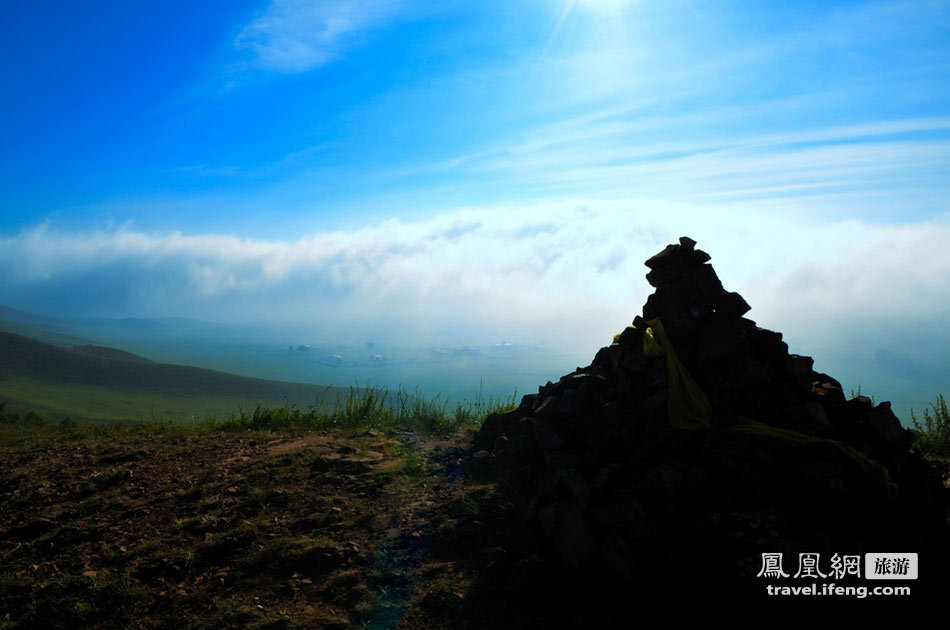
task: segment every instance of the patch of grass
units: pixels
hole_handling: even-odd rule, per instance
[[[461,496],[450,504],[451,511],[454,516],[469,517],[477,517],[480,515],[482,502],[485,500],[484,493],[468,493]]]
[[[422,605],[434,609],[451,609],[458,606],[461,602],[467,588],[454,576],[447,576],[439,579],[430,585],[426,593],[422,599]]]
[[[230,530],[213,535],[205,542],[197,546],[195,553],[196,561],[205,564],[226,563],[238,553],[245,552],[256,544],[260,538],[261,534],[258,530],[245,521],[242,522]]]
[[[136,548],[133,553],[136,559],[134,573],[135,577],[139,579],[150,579],[156,577],[173,577],[177,578],[183,575],[186,570],[190,568],[194,561],[194,556],[190,550],[184,549],[153,540],[145,543]]]
[[[67,576],[57,579],[45,580],[41,585],[31,584],[22,577],[6,573],[0,576],[0,609],[13,613],[7,621],[0,621],[0,628],[30,627],[57,628],[88,627],[130,627],[145,615],[150,598],[149,593],[131,580],[126,572],[111,572],[101,571],[95,577],[79,576]]]
[[[305,575],[313,576],[326,574],[339,567],[343,561],[343,555],[334,542],[324,537],[311,538],[303,537],[299,538],[281,537],[266,543],[259,549],[247,556],[240,566],[246,570],[264,572],[274,575],[289,575],[295,572]]]
[[[373,594],[372,600],[366,600],[355,612],[362,626],[369,628],[395,628],[404,615],[412,595],[411,577],[398,561],[398,557],[392,551],[379,547],[375,551],[375,569],[368,577],[367,585]]]
[[[400,472],[404,475],[413,478],[421,477],[429,471],[429,460],[417,450],[413,444],[400,444],[393,441],[387,445],[387,451],[401,460],[402,464]]]
[[[74,517],[84,517],[96,514],[101,514],[122,507],[125,503],[124,498],[117,494],[114,493],[106,495],[102,494],[97,494],[76,504],[72,511],[69,514]]]
[[[350,386],[347,396],[338,395],[333,403],[319,398],[305,410],[290,402],[281,407],[241,407],[224,420],[210,414],[202,420],[180,421],[160,417],[142,420],[52,423],[50,419],[32,410],[23,415],[7,410],[5,402],[0,401],[0,443],[23,445],[37,445],[54,442],[86,442],[119,438],[174,437],[185,438],[192,435],[218,431],[225,432],[246,432],[267,435],[275,433],[372,430],[391,431],[397,428],[411,430],[427,436],[449,436],[465,430],[476,430],[489,414],[503,412],[516,407],[517,391],[508,397],[482,397],[481,389],[473,399],[456,402],[453,408],[440,396],[426,397],[417,390],[411,392],[400,387],[393,393],[383,386]],[[211,468],[202,480],[209,481],[215,477],[218,470]],[[120,482],[118,478],[108,477],[109,481]]]
[[[210,464],[203,472],[198,481],[203,484],[207,483],[211,483],[215,481],[221,472],[220,467],[216,464]]]
[[[912,407],[910,413],[917,438],[916,443],[921,452],[927,456],[945,458],[950,457],[950,411],[943,395],[938,394],[936,400],[931,405],[931,409],[924,409],[923,423],[919,421]]]
[[[247,610],[247,607],[230,598],[214,601],[211,617],[200,619],[191,619],[186,627],[190,630],[201,630],[225,627],[233,628],[246,627],[253,627],[249,625],[254,623],[255,615]]]
[[[853,399],[859,396],[866,396],[862,392],[862,388],[859,383],[857,390],[851,389],[850,392],[850,399]],[[872,406],[876,406],[876,401],[874,396],[869,396],[870,401]]]
[[[197,484],[188,489],[180,489],[175,494],[176,500],[180,503],[192,503],[205,498],[207,491],[206,486]]]
[[[99,491],[120,485],[133,477],[131,471],[124,469],[107,469],[102,471],[96,472],[89,477],[88,482],[94,489]]]
[[[211,415],[200,421],[188,422],[161,419],[106,422],[52,423],[38,413],[30,412],[24,416],[5,411],[0,401],[0,443],[26,447],[65,442],[89,443],[98,440],[154,437],[181,438],[218,431],[232,433],[252,433],[264,436],[276,433],[374,430],[391,431],[397,428],[411,430],[427,436],[449,436],[464,430],[476,430],[488,414],[506,411],[515,407],[516,393],[506,398],[493,398],[459,402],[452,408],[438,396],[426,398],[417,391],[412,393],[400,388],[392,397],[386,388],[372,386],[363,388],[351,387],[348,395],[330,406],[318,401],[305,411],[292,404],[281,407],[266,407],[242,408],[225,420]],[[202,481],[210,481],[218,471],[209,469]],[[108,477],[109,482],[120,482],[119,478]]]
[[[286,617],[279,617],[275,619],[266,619],[255,622],[248,626],[249,630],[295,630],[309,627],[305,624]]]
[[[31,427],[39,427],[47,424],[44,418],[34,410],[29,410],[22,416],[16,411],[6,409],[8,406],[8,401],[0,401],[0,425],[7,425]]]
[[[15,491],[20,490],[29,486],[29,480],[26,474],[20,469],[9,468],[4,470],[0,468],[0,494],[7,495],[12,495]]]

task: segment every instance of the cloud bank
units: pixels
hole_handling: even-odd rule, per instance
[[[518,207],[459,209],[419,221],[390,220],[357,230],[316,233],[291,242],[258,240],[222,235],[148,234],[129,228],[68,234],[47,223],[0,239],[0,286],[11,305],[50,313],[59,310],[86,315],[190,316],[218,321],[269,321],[301,324],[323,338],[389,335],[418,341],[472,343],[511,339],[595,345],[638,313],[651,288],[645,282],[643,260],[686,233],[708,251],[726,287],[744,293],[762,324],[794,333],[820,325],[824,331],[856,322],[916,318],[925,320],[950,308],[950,249],[950,225],[939,220],[905,225],[871,225],[858,221],[800,219],[790,213],[745,211],[589,200]]]
[[[540,343],[588,358],[634,317],[652,290],[645,281],[643,260],[683,234],[695,238],[710,255],[725,288],[741,292],[753,308],[748,316],[767,328],[783,332],[792,352],[815,356],[816,368],[895,401],[895,410],[905,414],[910,405],[920,408],[950,386],[950,333],[943,326],[950,315],[950,217],[899,225],[875,225],[856,220],[831,220],[785,212],[714,209],[641,202],[577,200],[517,207],[462,208],[417,221],[390,220],[356,230],[317,233],[291,241],[268,241],[222,235],[148,234],[130,228],[69,234],[47,223],[0,239],[0,287],[5,305],[50,315],[111,316],[184,316],[220,322],[279,324],[300,330],[303,341],[361,343],[369,339],[400,345],[485,345],[502,341]]]

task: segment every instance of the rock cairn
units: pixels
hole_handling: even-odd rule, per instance
[[[948,512],[946,473],[913,452],[913,434],[903,428],[886,401],[875,406],[863,395],[847,400],[838,381],[812,369],[813,359],[789,353],[780,333],[766,330],[744,316],[751,308],[739,294],[725,291],[706,254],[685,236],[645,262],[648,281],[655,289],[638,317],[587,365],[523,398],[518,409],[489,417],[476,437],[477,458],[490,462],[500,476],[499,489],[519,507],[521,516],[561,566],[574,571],[588,569],[639,585],[646,594],[665,578],[734,584],[736,580],[754,582],[765,552],[782,552],[794,574],[799,553],[818,553],[824,574],[833,555],[919,550],[922,560],[937,540],[946,540]],[[676,358],[644,351],[663,338],[662,327]]]

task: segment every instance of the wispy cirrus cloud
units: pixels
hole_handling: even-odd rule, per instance
[[[264,13],[245,27],[235,40],[235,47],[252,52],[257,65],[285,73],[301,72],[322,66],[337,58],[357,42],[362,34],[389,21],[398,15],[404,6],[403,0],[273,0]]]
[[[770,106],[780,109],[780,102],[753,107],[735,107],[697,115],[658,116],[631,110],[605,109],[601,115],[590,114],[523,131],[517,138],[416,168],[421,172],[446,172],[500,186],[516,185],[550,193],[575,194],[596,189],[601,195],[626,195],[692,203],[757,200],[816,201],[820,207],[822,197],[833,196],[840,203],[844,198],[872,200],[875,205],[916,204],[921,200],[909,191],[925,192],[935,201],[925,209],[931,213],[950,192],[950,116],[910,117],[848,125],[822,126],[792,130],[728,130],[735,119],[759,115]]]

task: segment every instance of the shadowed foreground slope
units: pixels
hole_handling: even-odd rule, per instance
[[[438,610],[455,608],[472,579],[450,563],[427,562],[434,506],[451,506],[458,493],[478,491],[479,486],[464,488],[460,460],[464,439],[426,440],[408,431],[309,434],[180,430],[168,425],[161,431],[132,437],[106,428],[101,435],[48,432],[41,435],[0,434],[0,548],[0,628],[350,628],[441,627],[441,621],[406,624],[415,609],[426,619],[440,619]]]

